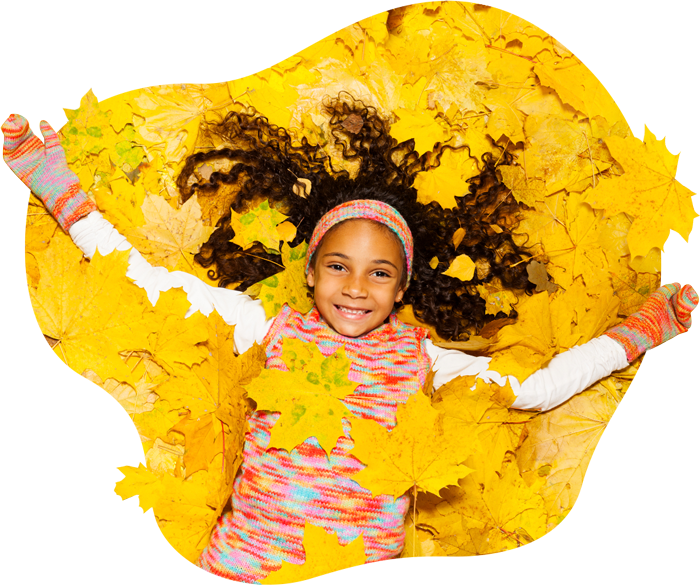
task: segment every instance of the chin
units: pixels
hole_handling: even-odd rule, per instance
[[[338,333],[343,336],[353,338],[357,338],[362,336],[372,330],[373,328],[368,329],[351,327],[343,326],[335,326],[330,322],[331,327]]]

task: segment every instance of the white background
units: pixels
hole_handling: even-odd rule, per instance
[[[3,311],[0,356],[3,385],[2,459],[0,464],[3,506],[1,581],[34,585],[49,582],[53,585],[129,585],[127,554],[23,519],[23,467],[22,366],[24,359],[22,339],[23,245],[22,221],[23,199],[21,186],[4,164],[0,164],[1,212],[0,246],[4,285],[1,299],[8,308]],[[692,536],[700,524],[700,509],[697,504],[699,428],[700,422],[700,371],[692,366],[700,361],[700,325],[664,347],[663,382],[664,425],[663,442],[663,496],[664,518],[663,543],[663,573],[665,584],[672,585],[696,578],[697,538]],[[678,175],[679,180],[694,191],[700,190],[700,111],[698,69],[700,54],[696,41],[700,19],[700,7],[696,2],[664,2],[663,23],[663,124],[669,148],[674,152],[682,151]],[[22,65],[23,21],[22,4],[16,0],[4,0],[2,10],[0,97],[0,118],[24,110]],[[674,233],[667,245],[664,260],[664,282],[692,282],[700,290],[700,227],[696,227],[689,246]],[[700,211],[700,198],[695,197],[695,207]]]

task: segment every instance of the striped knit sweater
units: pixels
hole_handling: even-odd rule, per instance
[[[303,543],[305,521],[337,534],[342,545],[348,543],[362,533],[368,562],[391,558],[400,553],[404,542],[404,519],[408,505],[407,495],[396,499],[381,495],[375,497],[350,478],[363,466],[348,453],[353,445],[350,422],[344,420],[344,433],[328,456],[313,437],[293,450],[268,449],[271,429],[279,417],[278,413],[256,411],[248,419],[249,431],[246,435],[243,464],[234,482],[232,509],[221,516],[208,545],[197,564],[211,573],[242,582],[257,582],[281,567],[282,560],[300,565],[305,559]],[[326,357],[342,346],[351,362],[350,379],[361,384],[343,401],[354,416],[375,420],[389,430],[396,425],[396,407],[422,388],[431,363],[424,344],[427,334],[424,329],[407,326],[392,315],[389,322],[360,338],[347,338],[336,333],[323,322],[315,308],[305,316],[285,306],[275,320],[264,341],[267,354],[266,368],[287,369],[281,358],[282,341],[287,337],[315,343]]]

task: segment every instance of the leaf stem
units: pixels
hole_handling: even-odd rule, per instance
[[[412,556],[415,557],[416,555],[416,511],[417,491],[417,487],[414,482],[413,489],[413,551]]]
[[[532,58],[518,54],[503,48],[497,47],[491,44],[485,44],[485,47],[488,48],[515,56],[529,61],[534,63],[535,62]]]
[[[263,257],[262,257],[242,251],[238,252],[242,254],[243,254],[263,260],[274,264],[284,269],[286,267],[283,265],[278,263]]]

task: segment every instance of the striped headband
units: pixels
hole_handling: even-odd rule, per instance
[[[412,234],[405,220],[395,208],[380,201],[364,199],[348,201],[335,207],[325,214],[317,224],[312,234],[307,252],[305,271],[308,272],[312,257],[324,236],[331,227],[349,219],[366,219],[376,221],[383,224],[392,230],[398,237],[402,244],[406,258],[407,276],[406,282],[410,281],[412,270],[413,244]]]

